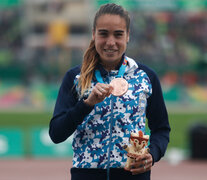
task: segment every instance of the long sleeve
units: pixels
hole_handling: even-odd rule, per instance
[[[49,134],[51,138],[54,143],[59,143],[65,141],[76,129],[79,124],[81,124],[85,116],[89,114],[93,108],[85,104],[82,98],[79,102],[77,99],[74,84],[74,80],[75,76],[79,70],[78,67],[67,72],[64,78],[59,91],[54,111],[53,116],[50,122],[49,130]]]
[[[150,131],[150,144],[149,146],[150,152],[153,158],[153,163],[159,161],[164,155],[167,148],[167,146],[169,142],[170,124],[169,125],[168,115],[163,96],[161,87],[160,82],[156,74],[153,70],[146,66],[142,64],[138,63],[139,68],[143,69],[147,74],[150,80],[152,87],[152,93],[150,97],[147,100],[146,116],[148,120],[148,124]]]
[[[170,124],[169,126],[168,116],[167,112],[162,93],[162,91],[160,83],[155,73],[151,72],[150,74],[150,78],[152,85],[152,94],[149,98],[148,100],[147,113],[148,125],[151,131],[150,142],[150,153],[151,153],[153,157],[153,161],[156,162],[160,160],[164,155],[167,148],[168,142],[169,144],[169,140]]]

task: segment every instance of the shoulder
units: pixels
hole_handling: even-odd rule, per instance
[[[81,66],[79,65],[74,67],[73,67],[67,71],[63,79],[63,83],[66,83],[68,86],[69,84],[73,85],[74,81],[75,80],[77,75],[81,73],[80,72]]]
[[[150,79],[151,80],[158,79],[157,75],[153,69],[146,65],[139,62],[137,62],[138,66],[139,67],[137,68],[142,70],[147,74]]]
[[[148,66],[144,64],[140,63],[140,62],[128,57],[127,58],[129,66],[128,71],[134,71],[134,70],[138,72],[139,71],[141,70],[146,73],[150,80],[151,81],[158,80],[158,77],[154,70]]]
[[[154,70],[147,66],[138,62],[138,67],[144,71],[147,75],[150,81],[152,90],[152,95],[149,97],[153,98],[152,97],[156,99],[161,100],[158,98],[162,96],[162,92],[161,85],[158,75],[156,74]]]
[[[81,67],[79,64],[78,66],[76,66],[70,69],[66,72],[65,77],[66,78],[74,79],[76,76],[77,75],[80,73]]]
[[[76,66],[68,70],[65,75],[62,82],[62,86],[66,88],[66,87],[70,89],[71,88],[73,87],[74,83],[74,81],[76,77],[80,72],[80,65],[78,66]]]

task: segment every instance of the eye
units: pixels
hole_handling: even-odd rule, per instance
[[[115,37],[119,37],[118,38],[123,36],[123,33],[117,33],[116,32]]]
[[[103,33],[99,33],[100,36],[107,36],[107,33],[101,32]]]
[[[138,140],[137,139],[134,140],[137,144]]]
[[[104,30],[100,30],[98,34],[99,36],[106,37],[108,34],[108,32]]]

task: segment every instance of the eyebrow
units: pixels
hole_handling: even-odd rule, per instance
[[[124,30],[115,30],[115,33],[124,33]],[[99,29],[98,32],[108,32],[108,30],[103,29]]]
[[[103,29],[99,29],[98,32],[108,32],[108,31]]]
[[[126,31],[121,30],[117,30],[114,32],[119,33],[124,33]]]

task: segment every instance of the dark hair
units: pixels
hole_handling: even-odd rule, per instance
[[[119,15],[121,17],[125,19],[127,32],[129,32],[130,23],[130,19],[129,14],[122,6],[112,3],[107,4],[103,5],[102,5],[98,11],[96,13],[93,24],[93,30],[97,29],[96,28],[97,19],[102,15],[107,14],[115,15]]]

